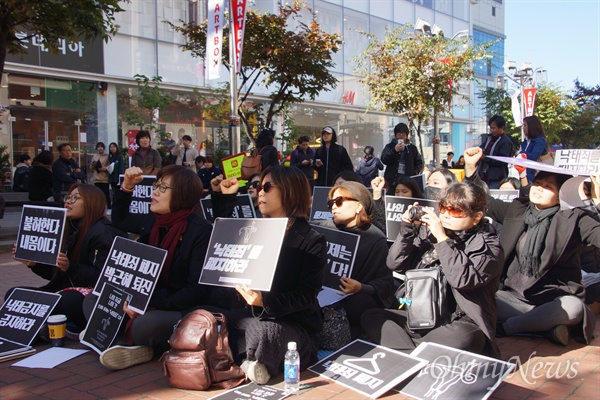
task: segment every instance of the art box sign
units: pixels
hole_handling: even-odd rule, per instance
[[[231,218],[217,218],[215,221],[199,283],[218,286],[233,287],[240,285],[244,285],[253,290],[270,291],[278,260],[288,219],[284,218],[239,219]]]
[[[61,246],[66,220],[66,209],[60,208],[44,207],[25,205],[23,207],[16,245],[15,258],[28,261],[55,266],[58,255],[61,250]]]
[[[109,283],[132,295],[131,300],[128,307],[140,314],[144,314],[158,280],[168,251],[120,237],[115,237],[106,261],[94,290],[94,295],[100,295],[105,283]]]

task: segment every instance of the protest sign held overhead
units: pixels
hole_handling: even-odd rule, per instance
[[[16,288],[6,300],[0,309],[0,338],[25,345],[30,345],[36,337],[38,332],[60,299],[62,297],[59,294]]]
[[[333,220],[333,215],[327,205],[329,190],[332,188],[328,187],[316,186],[313,189],[313,193],[312,202],[309,221],[326,220]]]
[[[493,189],[489,189],[490,195],[492,197],[495,199],[501,200],[505,202],[511,202],[515,199],[519,197],[519,190],[507,190]]]
[[[247,153],[243,152],[241,153],[235,154],[221,159],[221,165],[223,173],[225,179],[234,178],[241,179],[242,175],[242,162]]]
[[[146,226],[149,224],[148,220],[153,218],[150,212],[151,199],[153,190],[153,184],[157,177],[150,175],[142,175],[143,180],[135,185],[132,195],[132,199],[129,208],[129,214],[127,218],[127,226],[130,227],[129,231],[133,233],[141,233],[141,227]],[[119,184],[122,185],[124,179],[124,175],[119,175]]]
[[[386,225],[387,235],[388,241],[395,241],[400,231],[402,216],[407,209],[416,202],[421,206],[434,208],[438,213],[438,202],[433,200],[420,199],[392,196],[385,196],[385,203]]]
[[[430,342],[423,342],[409,355],[426,360],[430,363],[424,368],[409,382],[398,389],[403,394],[419,399],[487,399],[500,384],[507,375],[515,368],[514,364]]]
[[[124,291],[109,283],[105,283],[91,315],[88,320],[83,337],[79,341],[90,347],[99,354],[111,346],[116,336],[124,318],[123,303],[131,301],[132,296]]]
[[[166,250],[140,243],[120,237],[115,238],[93,293],[99,296],[105,283],[109,283],[130,294],[132,298],[128,307],[140,314],[144,314],[149,301],[158,281],[167,254]]]
[[[253,203],[250,195],[246,194],[238,194],[236,197],[236,201],[237,203],[233,210],[232,218],[255,218],[256,215]],[[204,198],[200,200],[203,215],[208,222],[213,223],[214,221],[214,216],[212,206],[212,199],[208,198]]]
[[[485,156],[489,158],[507,163],[533,169],[540,171],[544,171],[561,174],[574,175],[583,175],[587,176],[591,173],[585,167],[577,164],[573,165],[562,164],[556,163],[556,157],[555,160],[555,165],[551,165],[536,161],[517,157],[489,156]],[[562,166],[555,166],[557,165],[564,165]]]
[[[596,149],[561,149],[556,151],[554,161],[554,166],[585,171],[589,174],[600,172],[600,150]]]
[[[66,220],[66,209],[62,208],[42,207],[36,206],[24,205],[22,211],[14,258],[43,264],[56,265],[56,261],[61,249],[62,241]]]
[[[410,377],[421,369],[427,364],[425,360],[358,339],[323,359],[308,369],[313,372],[371,398],[378,398],[397,385]]]
[[[325,236],[327,243],[327,253],[326,257],[328,266],[323,283],[322,285],[339,291],[340,281],[340,277],[351,277],[353,266],[360,239],[359,235],[335,229],[328,228],[318,225],[311,224],[313,229]]]
[[[251,289],[269,291],[271,286],[278,260],[288,219],[281,218],[238,219],[232,218],[216,218],[199,283],[218,286],[231,287],[238,285],[244,285]]]

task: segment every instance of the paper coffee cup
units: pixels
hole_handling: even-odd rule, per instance
[[[65,315],[59,314],[50,316],[47,321],[49,333],[49,337],[51,342],[51,346],[56,347],[61,347],[64,345],[64,341],[66,334],[66,327],[67,319]]]

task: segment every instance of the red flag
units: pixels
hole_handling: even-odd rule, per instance
[[[536,88],[526,88],[522,90],[524,91],[523,92],[525,111],[525,116],[532,116],[534,113],[534,109],[536,93]]]
[[[231,0],[231,4],[233,23],[233,28],[235,48],[236,67],[236,71],[240,71],[242,54],[243,42],[246,18],[246,0]]]

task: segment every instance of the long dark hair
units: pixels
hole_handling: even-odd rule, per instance
[[[304,173],[298,168],[279,166],[273,166],[262,172],[261,179],[261,184],[266,175],[270,175],[272,182],[280,188],[281,196],[281,202],[286,214],[287,218],[301,218],[308,219],[310,211],[312,194],[310,185]]]
[[[91,226],[101,219],[105,217],[106,209],[106,198],[104,194],[96,185],[78,183],[71,186],[68,193],[70,194],[77,188],[83,204],[84,210],[84,215],[81,219],[78,225],[78,231],[76,240],[72,249],[70,249],[68,256],[69,260],[73,262],[79,262],[79,257],[82,244],[84,238]]]

